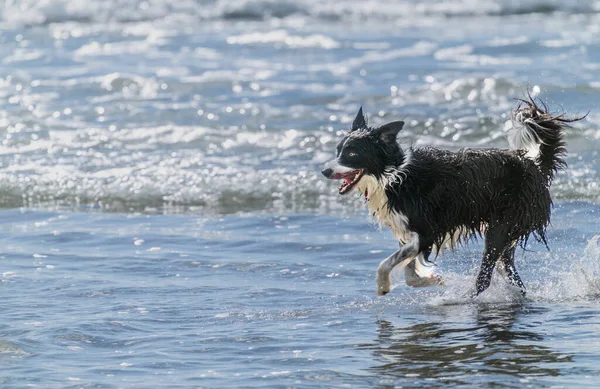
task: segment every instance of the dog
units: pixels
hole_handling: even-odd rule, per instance
[[[400,244],[400,249],[381,262],[377,270],[377,295],[382,296],[391,291],[390,272],[397,266],[404,268],[406,284],[414,287],[442,285],[444,280],[432,271],[434,264],[428,260],[432,251],[437,257],[445,247],[452,249],[457,245],[478,237],[485,237],[484,252],[473,295],[477,296],[489,287],[494,267],[498,268],[507,280],[525,295],[526,289],[515,267],[514,256],[518,244],[524,248],[531,236],[547,246],[546,228],[549,224],[552,204],[549,187],[557,171],[566,167],[564,131],[570,124],[587,116],[568,118],[563,114],[551,115],[547,106],[530,97],[521,101],[512,114],[512,128],[509,132],[510,149],[462,149],[456,152],[430,147],[402,147],[397,141],[397,136],[404,126],[404,121],[395,121],[376,128],[368,127],[361,106],[347,135],[338,143],[336,158],[325,165],[322,174],[328,179],[343,180],[338,193],[343,195],[355,190],[364,196],[370,213],[379,224],[389,227]]]

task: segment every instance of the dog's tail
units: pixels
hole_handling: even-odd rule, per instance
[[[566,143],[564,139],[564,130],[571,123],[584,119],[587,115],[568,119],[565,114],[553,115],[548,112],[548,107],[542,102],[539,106],[530,95],[528,100],[520,100],[519,105],[512,115],[512,129],[509,133],[508,138],[511,148],[526,150],[525,156],[534,161],[549,184],[558,170],[567,167],[564,158],[566,152]]]

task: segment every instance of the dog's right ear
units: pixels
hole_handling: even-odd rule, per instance
[[[405,123],[402,121],[396,121],[384,125],[380,127],[373,130],[373,134],[379,137],[382,141],[390,143],[396,142],[397,135],[403,127]]]
[[[356,117],[353,122],[351,130],[351,132],[354,131],[361,129],[366,129],[367,125],[366,120],[363,114],[362,107],[361,105]]]

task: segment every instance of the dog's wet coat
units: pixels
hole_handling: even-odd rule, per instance
[[[566,165],[563,158],[566,152],[563,131],[565,125],[582,118],[568,119],[561,115],[553,116],[531,99],[522,103],[513,114],[513,129],[510,139],[514,149],[509,150],[489,149],[465,149],[455,152],[430,147],[420,148],[402,148],[395,138],[403,126],[404,122],[392,122],[377,128],[369,128],[360,108],[351,130],[337,146],[337,158],[326,165],[323,174],[329,179],[345,179],[339,193],[344,194],[356,189],[366,197],[370,213],[381,224],[390,227],[402,248],[380,263],[377,273],[378,295],[389,293],[391,287],[389,277],[391,270],[398,265],[405,268],[407,284],[415,286],[426,286],[440,284],[442,279],[433,275],[428,260],[429,255],[450,248],[475,236],[485,235],[485,248],[481,267],[476,284],[476,294],[483,292],[489,285],[494,267],[499,262],[509,282],[525,292],[525,288],[514,266],[514,255],[517,244],[525,246],[530,235],[546,244],[545,230],[550,220],[551,201],[549,187],[556,171]]]

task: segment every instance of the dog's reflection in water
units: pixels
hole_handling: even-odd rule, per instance
[[[387,320],[378,320],[378,335],[373,344],[360,345],[360,349],[368,349],[372,351],[375,363],[372,369],[377,371],[379,376],[390,378],[403,387],[418,387],[426,382],[427,388],[444,387],[473,383],[473,375],[486,375],[485,382],[493,381],[490,375],[502,377],[558,376],[561,369],[554,364],[573,362],[572,357],[552,350],[544,341],[543,335],[538,332],[513,327],[519,315],[535,315],[543,312],[516,304],[499,306],[489,305],[450,306],[434,308],[443,311],[444,320],[436,321],[399,328]],[[464,310],[472,310],[474,320],[455,322],[445,320],[454,310],[460,310],[464,319]]]

